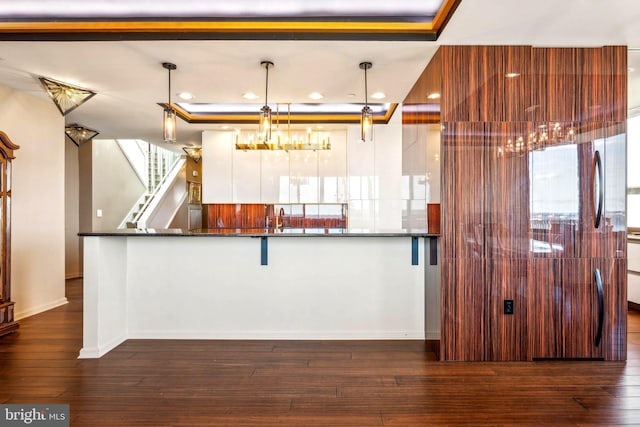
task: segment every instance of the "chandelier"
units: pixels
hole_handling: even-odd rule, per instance
[[[235,147],[239,150],[282,150],[286,151],[293,150],[331,150],[330,132],[309,127],[305,129],[291,129],[291,104],[288,102],[287,107],[286,126],[280,126],[280,104],[276,104],[275,124],[271,129],[271,136],[269,140],[265,140],[262,129],[257,132],[245,131],[237,129],[235,135]]]

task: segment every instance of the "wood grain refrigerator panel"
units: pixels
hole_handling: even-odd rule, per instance
[[[623,267],[626,241],[624,226],[624,165],[626,93],[626,51],[624,47],[587,48],[555,48],[459,46],[444,46],[440,50],[442,65],[442,248],[443,252],[442,293],[442,359],[447,360],[522,360],[534,358],[603,358],[617,361],[626,358],[626,280]],[[594,153],[601,155],[604,196],[600,228],[594,227],[598,191],[594,191]],[[600,298],[593,281],[594,263],[602,263],[604,320],[598,323]],[[512,318],[501,311],[504,299],[513,299],[516,309]],[[592,337],[602,323],[601,343],[595,347]],[[562,184],[574,188],[572,195],[561,192]],[[524,345],[512,344],[520,336]],[[507,79],[506,72],[520,74]],[[476,336],[472,334],[484,334],[480,342]]]

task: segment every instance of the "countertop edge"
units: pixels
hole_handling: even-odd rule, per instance
[[[226,233],[196,232],[181,230],[172,231],[166,230],[132,230],[95,232],[84,232],[78,233],[78,236],[85,237],[182,237],[242,237],[259,238],[266,237],[270,238],[291,237],[388,237],[422,237],[427,238],[440,237],[440,234],[418,233],[327,233],[298,233],[294,232],[288,233]]]

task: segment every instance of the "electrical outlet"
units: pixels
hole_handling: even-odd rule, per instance
[[[513,315],[514,313],[514,301],[512,300],[504,300],[504,314],[509,315]]]

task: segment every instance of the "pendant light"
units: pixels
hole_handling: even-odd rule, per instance
[[[167,62],[162,63],[163,68],[168,69],[168,103],[163,112],[163,140],[167,143],[176,143],[176,113],[171,104],[171,71],[176,70],[177,66],[175,64]]]
[[[361,127],[361,142],[373,142],[373,113],[371,109],[368,105],[368,97],[367,74],[367,70],[372,68],[372,62],[362,62],[358,65],[360,69],[364,70],[365,94],[365,105],[362,110],[360,123]]]
[[[271,138],[272,120],[271,110],[268,104],[268,80],[269,68],[273,67],[274,63],[270,61],[263,61],[259,64],[266,70],[265,95],[265,105],[261,108],[260,113],[260,118],[258,134],[261,143],[266,143],[270,142]]]

